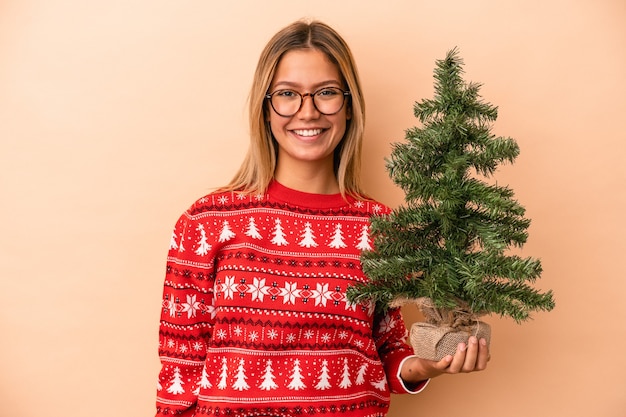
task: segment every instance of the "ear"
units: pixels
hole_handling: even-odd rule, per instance
[[[351,120],[352,116],[352,108],[350,105],[346,110],[346,120]]]

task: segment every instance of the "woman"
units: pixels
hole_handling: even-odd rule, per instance
[[[250,97],[251,146],[242,167],[228,186],[200,199],[182,215],[176,225],[168,258],[160,332],[160,354],[162,363],[157,394],[157,415],[262,416],[332,415],[353,416],[384,416],[388,410],[390,393],[415,393],[421,391],[432,377],[445,373],[467,372],[485,369],[489,352],[482,342],[472,338],[467,346],[461,343],[455,356],[432,362],[416,358],[406,340],[406,328],[398,308],[380,316],[374,314],[373,305],[354,305],[345,298],[346,288],[365,279],[359,264],[360,251],[371,249],[367,220],[374,214],[388,213],[389,209],[363,195],[358,183],[364,119],[364,103],[356,68],[348,46],[335,31],[323,23],[298,21],[277,33],[268,43],[259,60]]]

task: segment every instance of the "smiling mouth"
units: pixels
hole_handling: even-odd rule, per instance
[[[294,133],[300,136],[306,137],[310,137],[318,135],[322,133],[324,129],[304,129],[302,130],[293,130]]]

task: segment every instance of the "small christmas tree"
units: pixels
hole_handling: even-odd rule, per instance
[[[507,187],[480,180],[491,177],[501,162],[513,163],[519,152],[518,144],[512,138],[496,137],[491,134],[491,123],[497,119],[497,108],[481,101],[479,94],[480,84],[463,82],[463,63],[456,48],[448,52],[445,59],[437,61],[435,72],[435,97],[415,103],[414,114],[423,125],[406,130],[406,142],[395,144],[386,165],[391,178],[405,193],[405,203],[387,216],[377,216],[372,219],[371,232],[375,250],[362,252],[362,268],[371,281],[349,289],[348,298],[354,302],[373,300],[383,310],[393,304],[400,305],[409,300],[416,301],[429,323],[436,327],[462,331],[466,340],[470,333],[489,338],[488,326],[477,320],[479,316],[492,313],[508,316],[519,322],[527,320],[531,311],[541,310],[550,311],[554,306],[552,292],[542,293],[530,286],[542,273],[540,260],[505,253],[511,246],[521,248],[527,239],[530,221],[524,217],[525,209],[513,198],[514,192]],[[442,342],[449,330],[441,330],[434,343]],[[422,343],[427,337],[411,335],[411,341]],[[430,359],[439,359],[450,352],[433,353]],[[474,326],[481,323],[486,333],[481,333]],[[453,354],[457,344],[456,340],[449,343]]]

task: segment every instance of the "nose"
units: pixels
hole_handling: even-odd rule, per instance
[[[302,103],[300,108],[297,114],[298,117],[302,119],[315,119],[319,117],[321,113],[316,109],[314,102],[312,93],[302,94]]]

